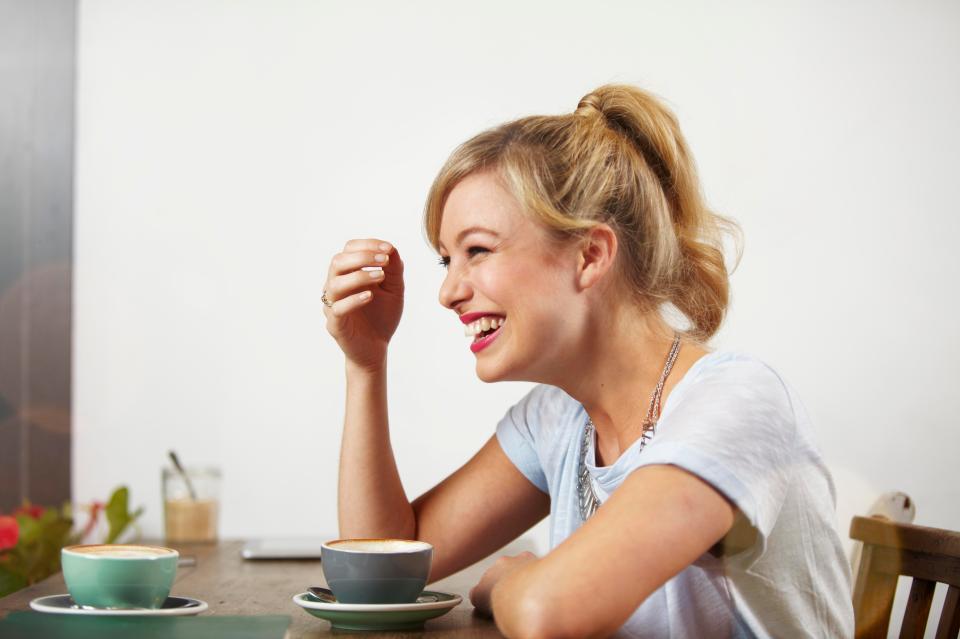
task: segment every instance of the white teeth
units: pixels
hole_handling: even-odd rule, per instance
[[[496,329],[505,324],[505,318],[485,317],[484,318],[464,326],[464,335],[470,337],[474,337],[480,333],[492,329]]]

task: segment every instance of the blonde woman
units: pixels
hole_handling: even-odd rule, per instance
[[[604,86],[586,96],[571,114],[522,118],[480,134],[456,149],[434,182],[426,203],[425,230],[447,271],[438,299],[465,325],[481,381],[524,380],[539,384],[507,412],[484,447],[465,465],[411,503],[404,492],[389,441],[386,368],[388,345],[402,315],[404,267],[396,247],[377,239],[352,240],[332,260],[323,296],[328,329],[346,355],[347,391],[339,486],[339,519],[342,536],[422,539],[434,544],[433,582],[486,557],[550,514],[551,550],[544,556],[501,557],[470,592],[470,600],[508,636],[764,637],[853,636],[848,570],[835,527],[833,483],[811,438],[810,423],[797,397],[774,370],[749,355],[709,351],[706,344],[721,324],[728,302],[728,278],[722,251],[724,220],[705,208],[691,156],[673,114],[654,96],[630,86]]]

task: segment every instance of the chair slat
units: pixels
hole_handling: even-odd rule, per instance
[[[960,556],[960,532],[894,522],[883,518],[855,516],[851,522],[850,537],[867,543],[928,553]]]
[[[897,582],[897,575],[879,571],[874,568],[876,552],[885,550],[869,544],[864,544],[861,559],[861,566],[854,589],[854,607],[856,627],[855,636],[859,639],[886,639]]]
[[[872,569],[888,574],[903,575],[938,582],[960,587],[960,558],[941,555],[934,555],[906,550],[897,550],[884,547],[874,547]]]
[[[960,589],[956,586],[949,586],[941,614],[936,634],[936,639],[956,639],[960,633]]]
[[[922,639],[925,630],[933,598],[936,582],[922,579],[913,579],[901,627],[900,639]]]

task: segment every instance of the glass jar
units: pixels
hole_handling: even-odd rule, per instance
[[[164,508],[164,525],[166,542],[171,543],[202,542],[211,543],[218,541],[218,517],[221,474],[217,468],[185,468],[186,477],[174,468],[164,467],[162,474],[162,485]]]

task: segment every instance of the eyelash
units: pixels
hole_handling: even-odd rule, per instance
[[[467,253],[472,257],[478,252],[489,252],[489,250],[483,247],[477,246],[472,246],[467,249]],[[438,262],[440,266],[444,268],[448,268],[450,259],[449,257],[441,257]]]

